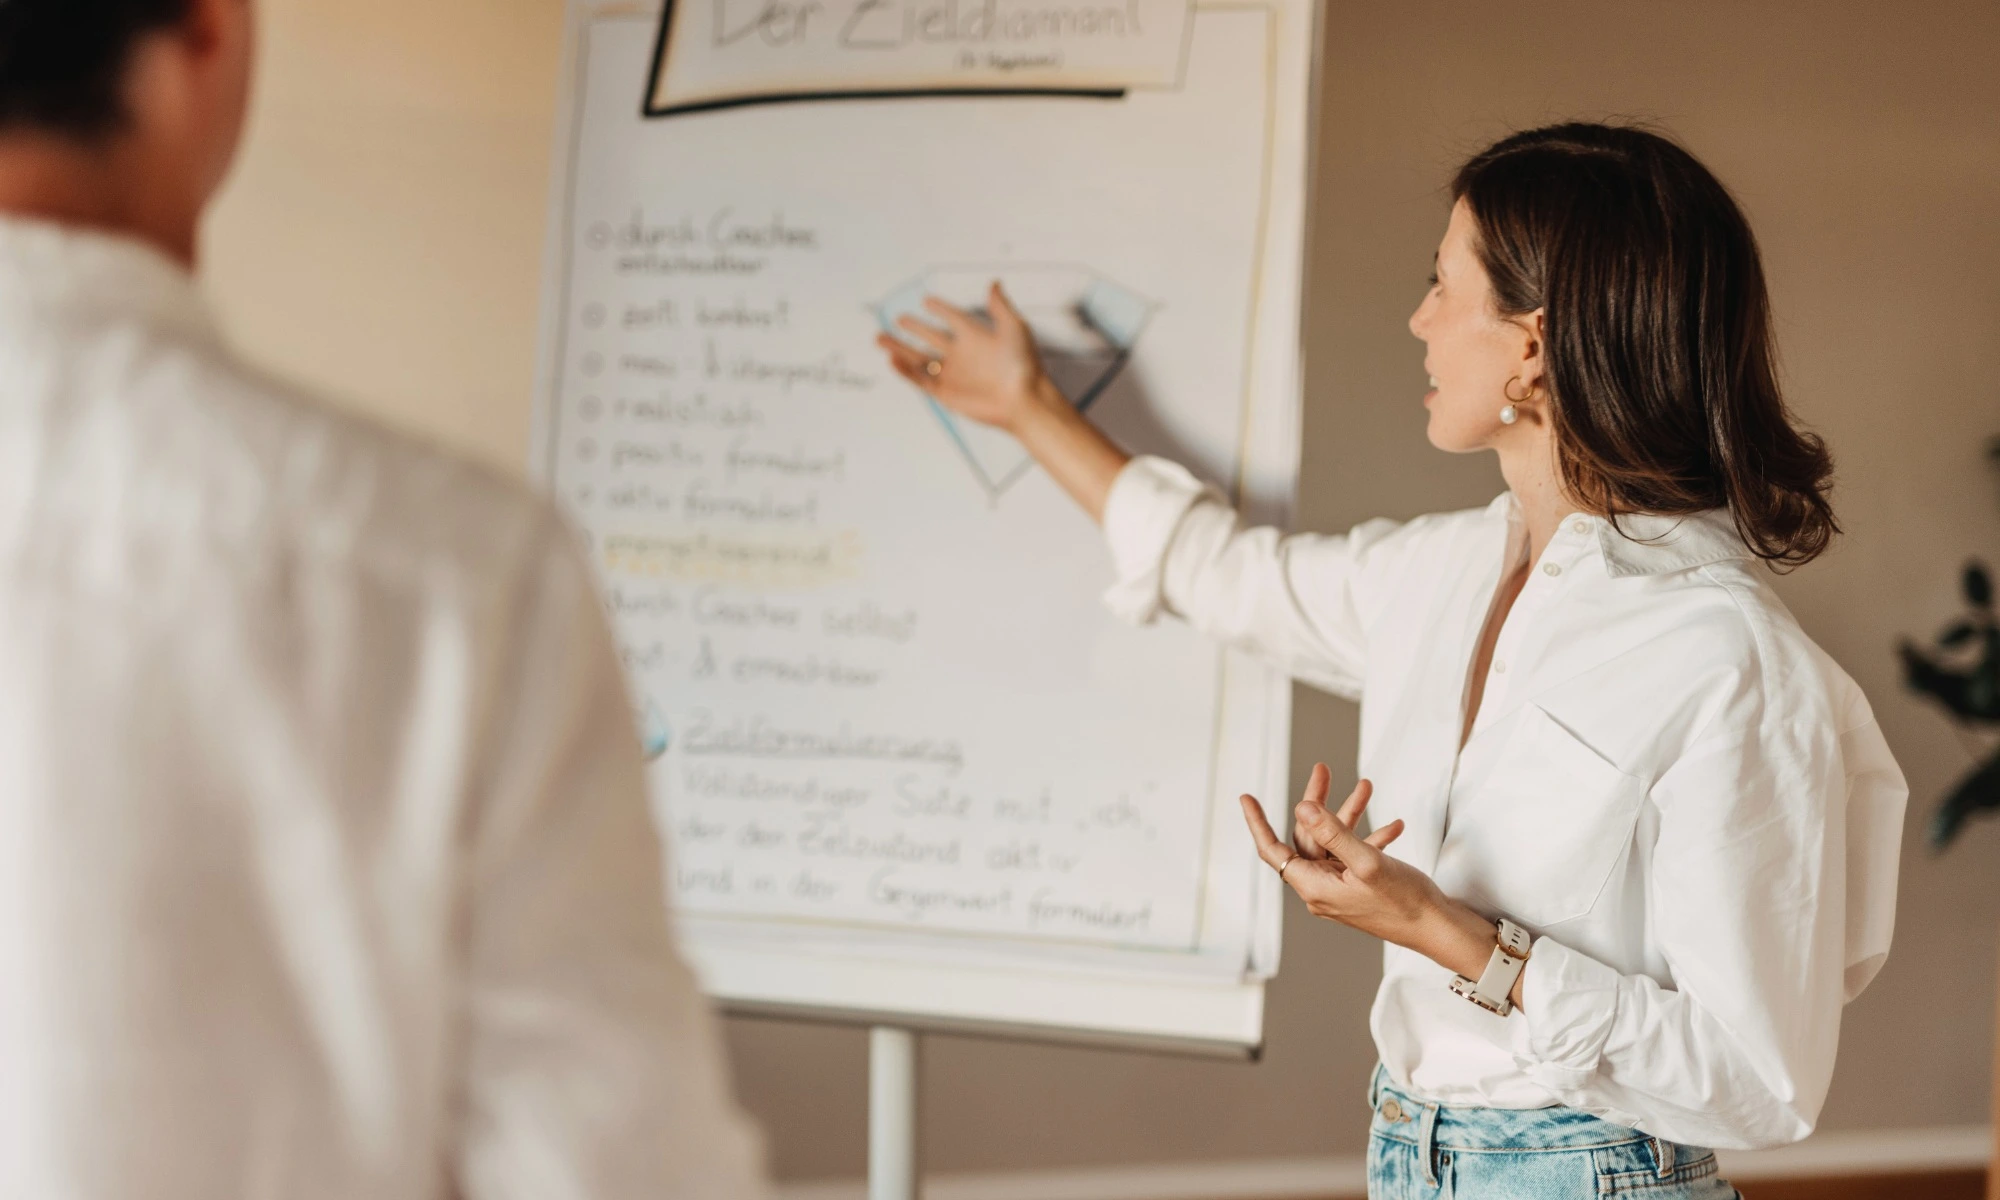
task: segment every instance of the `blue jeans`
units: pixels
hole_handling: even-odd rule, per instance
[[[1711,1150],[1677,1145],[1566,1107],[1523,1110],[1440,1106],[1411,1097],[1394,1086],[1380,1066],[1369,1089],[1373,1112],[1368,1160],[1369,1200],[1566,1200],[1630,1195],[1635,1200],[1740,1200],[1739,1193],[1718,1176],[1716,1158]]]

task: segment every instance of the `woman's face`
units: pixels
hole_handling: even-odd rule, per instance
[[[1498,314],[1488,277],[1474,249],[1475,221],[1462,200],[1454,205],[1445,235],[1437,251],[1433,284],[1409,322],[1412,333],[1426,344],[1425,366],[1431,385],[1423,400],[1429,412],[1428,438],[1438,449],[1458,453],[1493,448],[1542,424],[1547,397],[1539,392],[1527,403],[1520,402],[1541,380],[1539,312],[1511,320]],[[1520,421],[1511,427],[1501,421],[1501,409],[1514,401]]]

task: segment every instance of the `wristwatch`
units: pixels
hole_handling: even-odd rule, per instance
[[[1453,993],[1496,1015],[1504,1017],[1512,1012],[1511,992],[1528,960],[1531,941],[1528,932],[1504,917],[1498,920],[1497,944],[1485,969],[1477,981],[1462,975],[1454,975],[1449,986]]]

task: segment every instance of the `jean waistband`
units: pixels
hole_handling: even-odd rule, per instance
[[[1387,1136],[1411,1141],[1426,1140],[1440,1149],[1513,1151],[1574,1150],[1660,1141],[1645,1133],[1571,1108],[1510,1109],[1441,1105],[1411,1095],[1394,1084],[1383,1067],[1377,1066],[1369,1095],[1375,1128]],[[1705,1148],[1687,1148],[1690,1156],[1706,1154]]]

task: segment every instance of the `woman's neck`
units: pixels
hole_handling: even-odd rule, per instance
[[[1564,518],[1578,511],[1578,506],[1563,487],[1552,436],[1544,425],[1520,431],[1528,435],[1515,444],[1497,447],[1502,474],[1520,507],[1528,537],[1528,562],[1536,562],[1558,530]]]

